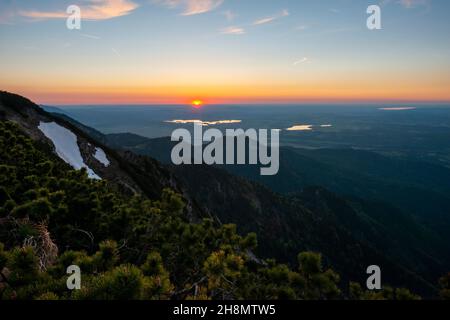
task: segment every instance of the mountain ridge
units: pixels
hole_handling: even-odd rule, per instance
[[[355,236],[354,231],[339,225],[340,221],[333,210],[326,210],[317,206],[304,206],[312,196],[291,198],[277,194],[264,186],[233,175],[219,168],[203,166],[187,167],[173,167],[161,166],[161,172],[167,172],[167,177],[177,177],[167,182],[175,183],[176,189],[191,200],[190,220],[198,220],[198,213],[224,223],[237,223],[240,233],[257,232],[260,238],[260,249],[257,255],[272,256],[291,263],[292,253],[307,250],[323,252],[326,264],[337,266],[337,270],[343,274],[343,279],[353,279],[362,280],[366,277],[365,268],[376,260],[382,264],[386,280],[395,285],[408,285],[427,294],[434,291],[434,280],[429,277],[426,281],[419,275],[385,256],[377,246]],[[76,132],[83,131],[82,135],[90,134],[96,137],[91,140],[95,145],[103,146],[109,155],[108,144],[117,148],[106,136],[95,130],[78,123],[66,115],[50,115],[52,120],[70,123],[69,127]],[[138,156],[128,151],[120,150],[118,154],[127,156],[133,164],[134,177],[147,177],[137,185],[141,186],[157,177],[160,173],[156,172],[155,177],[149,177],[144,168],[146,163],[151,162],[150,169],[155,167],[158,172],[160,165],[144,156]],[[352,219],[359,221],[358,215],[352,208],[349,212]],[[150,195],[156,191],[157,187],[150,187]]]
[[[389,239],[385,240],[381,236],[377,236],[377,243],[373,249],[369,237],[353,237],[352,232],[331,229],[328,233],[319,230],[328,228],[327,224],[332,225],[345,224],[345,220],[320,207],[303,205],[313,197],[300,194],[296,197],[287,198],[270,191],[264,186],[257,183],[250,182],[243,178],[233,176],[220,168],[205,166],[167,166],[177,176],[185,188],[185,193],[191,194],[203,209],[223,223],[236,223],[240,232],[255,232],[259,235],[261,248],[258,254],[268,252],[282,261],[287,261],[291,251],[309,249],[324,252],[325,259],[332,265],[338,265],[338,270],[345,275],[345,269],[352,269],[351,273],[359,272],[359,277],[363,278],[365,274],[360,272],[363,268],[362,264],[351,267],[339,268],[339,261],[349,260],[346,254],[335,254],[341,250],[349,255],[350,249],[332,249],[331,243],[346,242],[328,238],[329,233],[346,234],[351,236],[340,236],[350,243],[357,243],[362,240],[365,250],[378,257],[385,256],[381,253],[375,253],[381,248],[386,249],[386,245],[380,245],[395,240],[395,234],[390,233]],[[86,130],[114,148],[130,149],[138,152],[141,145],[145,146],[149,139],[131,134],[112,134],[104,135],[97,131],[79,124]],[[151,140],[152,152],[170,154],[166,138]],[[354,204],[349,204],[346,199],[344,203],[354,220],[371,218],[364,214],[360,218],[355,210]],[[396,258],[410,265],[416,264],[407,255],[419,255],[413,249],[401,258]],[[324,218],[327,223],[317,224],[314,220],[314,212],[319,213],[318,217]],[[372,221],[378,231],[372,235],[380,234],[384,227],[377,222]],[[447,268],[441,262],[432,260],[432,264],[441,265],[442,270],[439,269],[436,274]],[[307,234],[307,237],[297,235],[294,226],[298,229],[298,232]],[[355,200],[357,206],[363,206],[367,204]],[[324,197],[322,202],[333,201],[328,197]],[[403,270],[404,274],[414,274],[410,271]],[[361,261],[370,261],[367,257]],[[385,262],[394,265],[394,262]],[[430,276],[429,281],[434,281]]]

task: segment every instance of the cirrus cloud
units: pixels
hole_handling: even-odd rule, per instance
[[[293,65],[295,66],[305,63],[310,62],[308,58],[306,57],[305,57],[301,58],[301,59],[294,62]]]
[[[289,16],[289,11],[285,9],[278,14],[260,19],[255,21],[253,24],[254,25],[260,25],[272,22],[273,21],[283,17]]]
[[[240,35],[245,34],[245,30],[243,28],[239,27],[231,26],[232,27],[228,27],[221,30],[222,35],[223,34],[236,35]]]
[[[427,0],[400,0],[400,4],[406,8],[413,8],[417,6],[424,5],[428,5],[429,3],[429,1]]]
[[[431,0],[382,0],[380,3],[381,6],[385,6],[394,3],[400,5],[404,8],[408,9],[412,9],[421,6],[430,6],[431,4]]]
[[[194,15],[199,14],[206,13],[215,9],[222,5],[225,0],[153,0],[152,2],[157,4],[161,4],[172,9],[179,8],[183,8],[181,15],[186,16]]]
[[[130,13],[136,9],[139,5],[130,0],[88,0],[89,4],[81,6],[80,5],[82,18],[89,20],[105,20],[130,14]],[[19,15],[29,18],[40,20],[53,19],[66,19],[69,15],[64,11],[60,10],[52,11],[24,10],[19,11]]]

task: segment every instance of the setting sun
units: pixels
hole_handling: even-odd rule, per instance
[[[202,106],[204,104],[203,101],[196,99],[198,100],[193,100],[191,103],[193,107],[198,108]]]

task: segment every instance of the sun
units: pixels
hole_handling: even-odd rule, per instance
[[[195,101],[194,99],[191,103],[194,108],[199,108],[205,103],[201,100],[197,99]]]

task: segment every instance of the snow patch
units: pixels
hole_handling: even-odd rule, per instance
[[[101,148],[97,147],[96,146],[94,157],[101,163],[106,167],[108,167],[110,164],[110,162],[107,157],[105,153]]]
[[[77,142],[77,137],[74,133],[67,129],[53,122],[46,123],[40,122],[38,128],[42,131],[44,135],[52,141],[55,147],[57,155],[63,160],[67,163],[71,165],[74,169],[79,170],[82,168],[86,168],[89,178],[94,179],[100,180],[101,178],[91,169],[85,164],[83,159],[79,148]]]

